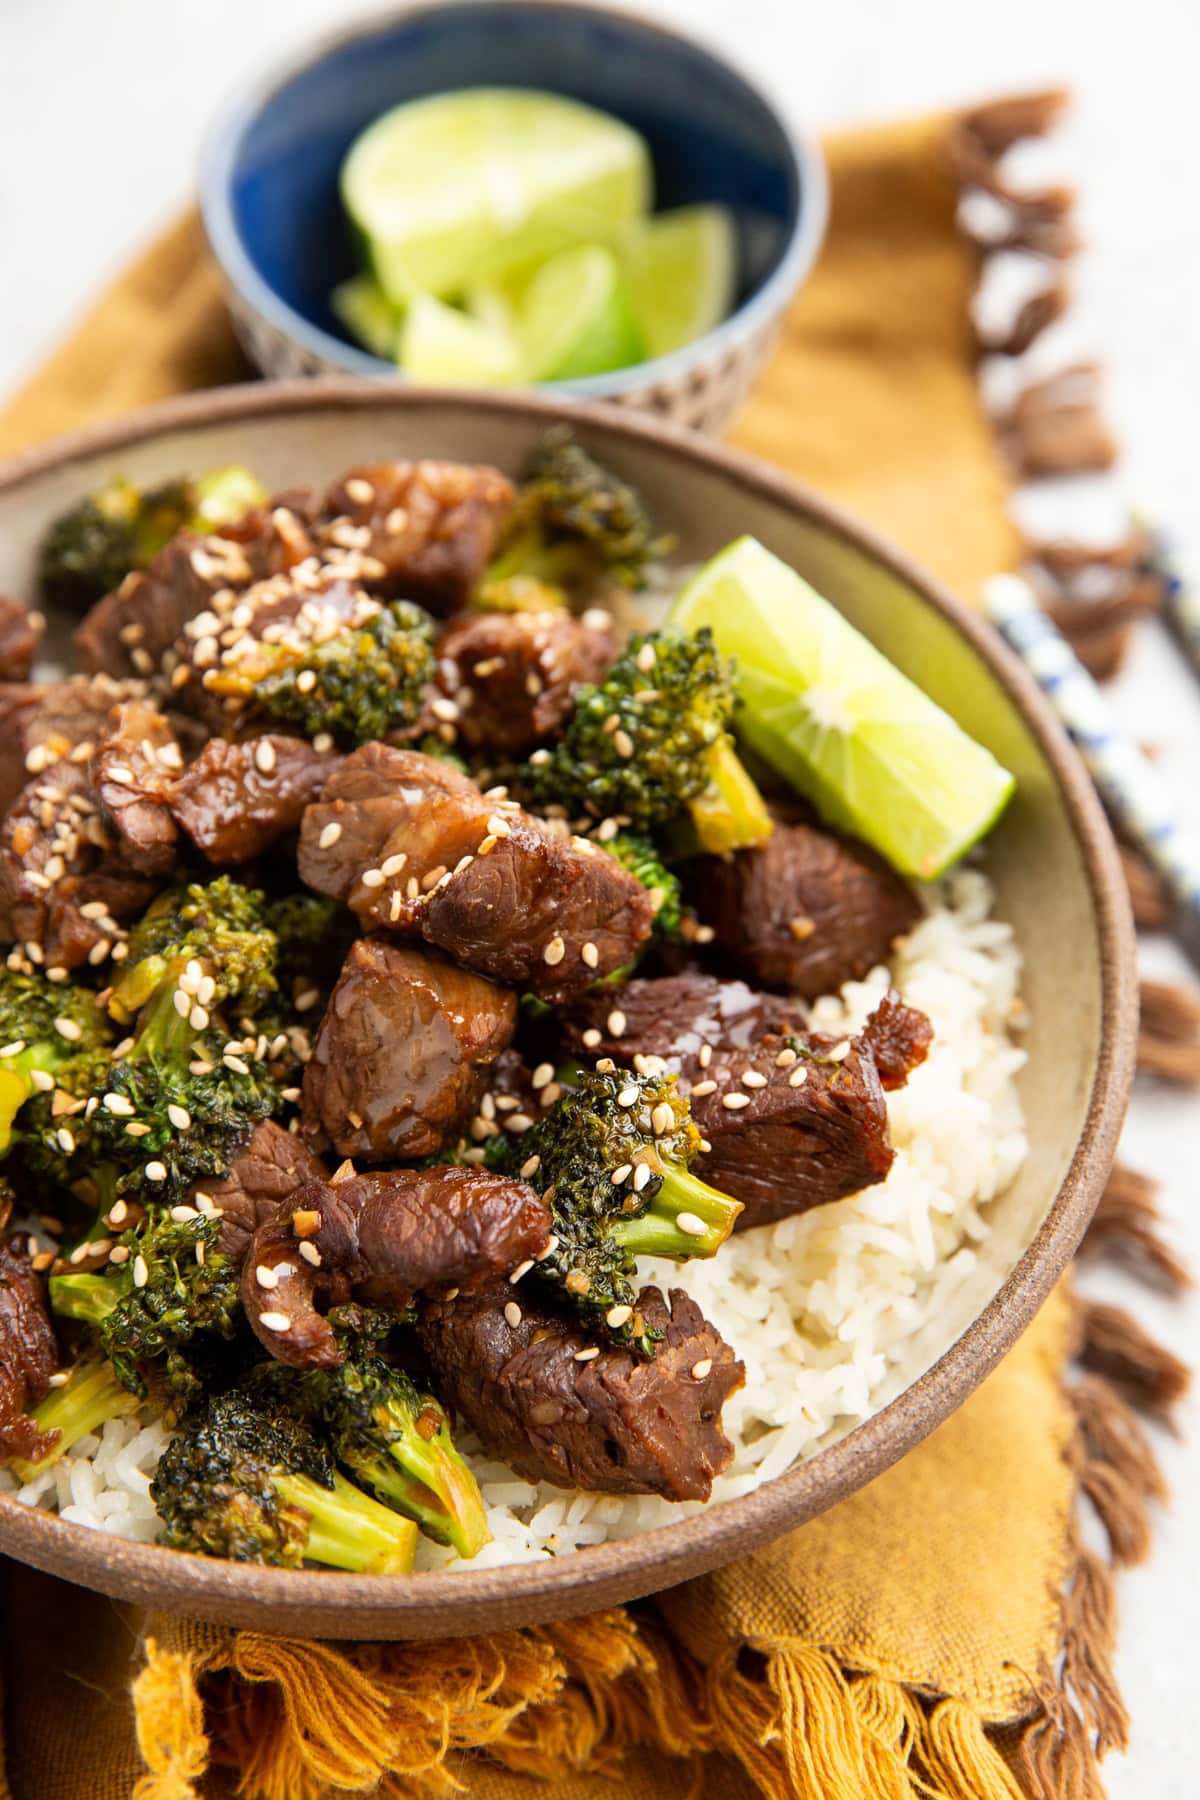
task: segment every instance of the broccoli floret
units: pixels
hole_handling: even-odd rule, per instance
[[[30,1412],[41,1433],[52,1441],[37,1459],[13,1459],[6,1465],[21,1483],[28,1482],[60,1460],[80,1439],[100,1430],[107,1421],[136,1412],[142,1401],[121,1383],[110,1363],[100,1356],[88,1355],[74,1365],[65,1384],[52,1389]]]
[[[305,1378],[311,1400],[328,1432],[334,1457],[355,1479],[402,1513],[414,1519],[426,1534],[453,1547],[463,1558],[472,1558],[490,1538],[483,1501],[476,1481],[454,1445],[446,1413],[431,1395],[419,1392],[407,1375],[376,1355],[357,1351],[336,1369],[316,1372]]]
[[[737,754],[729,728],[736,702],[733,665],[718,654],[708,627],[693,633],[669,627],[635,636],[602,683],[584,685],[577,691],[575,710],[557,746],[534,754],[520,776],[533,804],[558,804],[599,817],[621,817],[637,832],[652,832],[688,814],[700,849],[723,852],[764,842],[773,828],[765,802]]]
[[[625,831],[605,841],[604,847],[648,890],[655,905],[654,930],[661,936],[674,940],[681,938],[685,910],[679,878],[667,867],[652,840]]]
[[[217,1340],[232,1341],[240,1319],[239,1270],[216,1249],[220,1221],[215,1214],[197,1214],[188,1219],[154,1216],[119,1237],[116,1248],[121,1258],[98,1273],[66,1273],[50,1278],[50,1303],[57,1315],[90,1325],[122,1385],[141,1398],[152,1392],[172,1419],[182,1415],[199,1396],[213,1360],[210,1353]]]
[[[271,1383],[259,1388],[251,1380],[215,1398],[168,1443],[151,1485],[151,1495],[165,1526],[165,1541],[174,1547],[238,1561],[295,1566],[306,1560],[357,1572],[401,1573],[411,1569],[418,1534],[414,1524],[361,1490],[334,1469],[330,1456],[299,1413],[280,1406]]]
[[[25,975],[0,965],[0,1156],[12,1148],[15,1117],[33,1095],[50,1095],[61,1086],[68,1094],[86,1094],[112,1034],[92,992],[72,984],[52,983],[35,973]],[[42,1108],[31,1118],[22,1120],[21,1133],[35,1142],[39,1138]]]
[[[194,482],[181,478],[144,491],[118,476],[54,521],[42,546],[39,575],[41,594],[45,601],[80,613],[118,586],[129,573],[144,568],[182,527],[210,534],[266,499],[265,490],[246,469],[235,466],[214,471]]]
[[[309,737],[331,732],[345,746],[361,745],[412,727],[418,719],[434,671],[436,627],[430,615],[414,603],[403,599],[377,606],[366,617],[300,653],[282,645],[263,645],[261,657],[243,683],[255,710],[296,725]],[[239,691],[244,679],[239,675],[224,680],[221,691]]]
[[[632,588],[642,586],[648,563],[667,548],[666,540],[656,538],[651,520],[638,493],[584,450],[566,427],[554,427],[543,436],[528,459],[517,498],[496,553],[482,580],[477,605],[492,610],[538,610],[566,605],[566,591],[605,577]]]
[[[638,1256],[659,1256],[682,1260],[715,1255],[731,1231],[742,1205],[688,1172],[702,1141],[673,1075],[642,1075],[611,1067],[578,1073],[577,1086],[563,1094],[528,1133],[495,1153],[505,1173],[525,1175],[550,1204],[555,1248],[535,1264],[536,1277],[560,1283],[582,1312],[603,1314],[611,1330],[650,1353],[653,1341],[636,1309],[636,1294],[630,1280]]]
[[[131,932],[126,963],[110,994],[109,1011],[124,1024],[165,995],[168,1011],[173,1005],[181,974],[189,997],[208,1014],[222,1006],[240,1016],[257,1012],[279,991],[275,975],[277,947],[270,905],[264,893],[222,875],[206,883],[193,883],[160,895]]]

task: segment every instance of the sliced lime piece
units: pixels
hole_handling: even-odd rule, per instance
[[[721,205],[693,205],[634,222],[623,236],[620,249],[633,303],[651,357],[667,354],[704,335],[729,314],[735,296],[737,277],[737,242],[733,216]]]
[[[342,197],[349,216],[366,241],[373,268],[385,293],[398,304],[420,291],[444,297],[577,243],[612,240],[631,220],[649,209],[652,177],[648,148],[639,134],[613,117],[565,98],[532,90],[477,88],[411,101],[388,112],[356,139],[341,170]]]
[[[672,610],[672,621],[689,630],[709,625],[721,650],[737,658],[740,706],[736,729],[760,756],[814,802],[827,821],[872,843],[898,870],[919,879],[933,879],[990,829],[1016,787],[1013,777],[795,572],[751,537],[741,537],[716,556],[684,587]]]
[[[518,329],[530,378],[536,381],[577,379],[632,365],[643,359],[645,347],[621,269],[613,251],[593,244],[565,251],[543,263],[531,280],[518,309]]]
[[[387,297],[373,276],[364,274],[352,278],[336,286],[330,296],[331,310],[359,345],[378,357],[391,361],[396,357],[401,317],[401,312]]]
[[[412,378],[433,383],[481,386],[512,385],[524,379],[518,348],[510,335],[426,294],[412,300],[400,331],[399,363]]]

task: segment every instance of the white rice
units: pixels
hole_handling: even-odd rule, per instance
[[[1017,993],[1021,961],[1009,926],[991,918],[992,889],[982,873],[966,868],[927,892],[928,915],[897,948],[892,965],[814,1005],[814,1025],[839,1035],[857,1029],[890,983],[932,1019],[936,1038],[928,1060],[887,1103],[896,1161],[885,1182],[836,1204],[736,1237],[715,1260],[683,1266],[645,1262],[642,1278],[688,1289],[746,1364],[747,1383],[726,1405],[723,1422],[736,1451],[729,1469],[715,1481],[711,1506],[767,1482],[870,1416],[912,1380],[929,1361],[930,1325],[974,1312],[990,1203],[1012,1181],[1027,1150],[1015,1077],[1025,1055],[1012,1039],[1022,1013]],[[642,1531],[701,1509],[648,1497],[606,1496],[525,1482],[467,1438],[459,1438],[482,1487],[494,1540],[464,1569],[535,1560]],[[149,1542],[159,1529],[147,1485],[166,1437],[155,1422],[121,1420],[80,1443],[60,1464],[18,1491],[12,1477],[0,1470],[0,1489],[82,1524]],[[450,1553],[422,1538],[417,1567],[456,1566]]]

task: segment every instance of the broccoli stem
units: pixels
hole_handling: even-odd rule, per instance
[[[6,1057],[0,1065],[0,1156],[11,1148],[12,1127],[18,1112],[34,1090],[33,1071],[52,1075],[63,1059],[63,1046],[47,1042],[28,1044],[18,1055]]]
[[[688,804],[700,849],[718,854],[761,845],[771,836],[773,823],[762,795],[739,757],[731,737],[726,732],[711,746],[706,757],[710,777],[708,786]]]
[[[92,1273],[77,1273],[51,1277],[48,1285],[51,1308],[59,1317],[70,1318],[97,1328],[114,1309],[120,1299],[119,1284],[110,1277]]]
[[[45,1454],[36,1460],[14,1459],[8,1465],[20,1482],[28,1482],[59,1461],[74,1444],[91,1433],[98,1431],[108,1420],[129,1415],[141,1405],[140,1399],[121,1384],[107,1360],[90,1360],[76,1365],[66,1385],[52,1391],[32,1409],[31,1415],[41,1432],[60,1434]]]
[[[611,1227],[613,1237],[635,1256],[659,1256],[678,1260],[715,1255],[730,1234],[743,1205],[718,1191],[677,1163],[661,1163],[663,1182],[646,1211],[636,1217],[616,1219]],[[689,1232],[680,1225],[681,1216],[704,1225],[703,1233]]]
[[[308,1560],[352,1572],[405,1573],[413,1568],[418,1533],[415,1525],[335,1473],[332,1488],[326,1488],[306,1475],[283,1473],[272,1476],[279,1494],[286,1505],[305,1516],[307,1535],[303,1553]]]
[[[482,1497],[476,1480],[449,1439],[444,1420],[433,1438],[423,1439],[415,1419],[406,1422],[402,1436],[389,1444],[387,1452],[349,1447],[342,1458],[357,1477],[398,1510],[416,1521],[422,1531],[440,1543],[451,1545],[463,1559],[472,1559],[491,1537]]]

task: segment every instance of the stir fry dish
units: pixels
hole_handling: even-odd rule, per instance
[[[41,601],[75,613],[79,674],[32,679],[38,620],[13,601],[0,612],[0,789],[0,1459],[10,1487],[33,1482],[118,1419],[158,1421],[164,1442],[149,1484],[158,1539],[182,1550],[258,1563],[408,1571],[423,1539],[470,1560],[491,1535],[477,1471],[500,1463],[520,1482],[702,1502],[733,1454],[721,1412],[746,1377],[738,1352],[669,1270],[729,1253],[732,1239],[882,1184],[894,1161],[887,1100],[930,1053],[931,1021],[892,990],[848,1033],[821,1029],[810,1004],[885,963],[925,909],[894,860],[824,822],[822,800],[763,754],[779,719],[747,720],[751,691],[709,623],[665,621],[629,617],[665,546],[640,496],[557,429],[536,447],[519,483],[491,468],[426,461],[356,467],[330,486],[268,496],[248,470],[226,468],[145,491],[115,480],[55,523],[42,548]],[[976,837],[1003,803],[993,791],[976,807]]]

